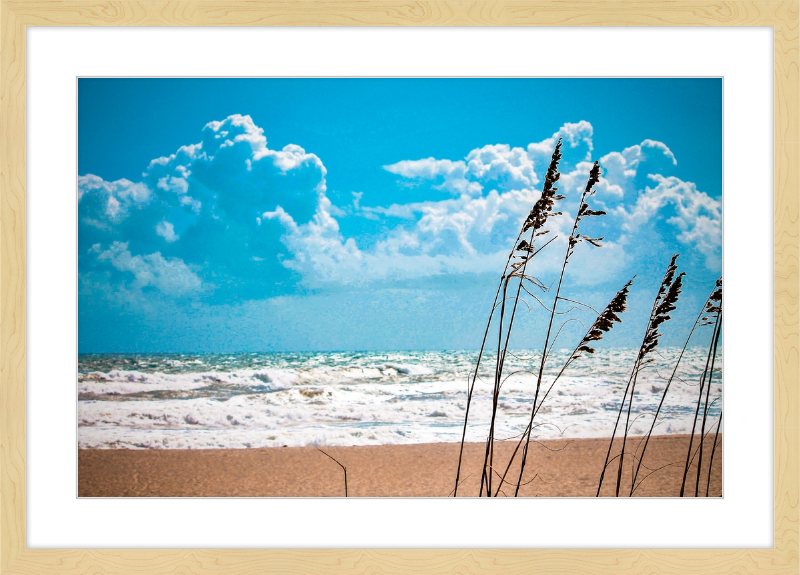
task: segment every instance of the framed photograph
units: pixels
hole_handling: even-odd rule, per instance
[[[722,164],[722,78],[78,78],[78,497],[217,496],[560,496],[633,495],[651,497],[722,495]],[[140,118],[169,116],[172,125],[198,125],[196,138],[172,151],[164,149],[180,128],[156,132]],[[212,120],[207,117],[233,106],[249,112]],[[155,156],[134,167],[136,152],[119,154],[121,146]],[[603,150],[605,125],[611,140],[631,144]],[[459,114],[442,118],[441,110],[459,99]],[[206,94],[215,94],[216,107],[206,107]],[[458,150],[453,158],[434,157],[446,150]]]
[[[661,27],[614,29],[548,26],[577,24],[574,12],[555,4],[419,4],[413,11],[389,4],[203,4],[171,12],[133,2],[84,13],[82,4],[3,2],[3,84],[2,117],[8,135],[3,156],[3,394],[11,415],[3,420],[2,561],[7,572],[42,573],[79,569],[168,572],[326,571],[629,572],[640,570],[779,573],[797,572],[797,273],[797,71],[796,5],[766,3],[711,18],[696,5],[597,4],[592,23]],[[230,29],[90,29],[81,39],[70,26],[113,24],[257,25]],[[660,518],[634,529],[614,496],[637,496],[628,513]],[[526,63],[526,52],[543,55],[556,44],[561,57]],[[471,63],[456,58],[479,45],[505,48],[478,52]],[[507,526],[503,533],[476,527],[493,518]],[[357,517],[392,517],[379,528]],[[56,101],[70,77],[75,93]],[[179,66],[161,54],[189,54]],[[272,55],[238,61],[236,53]],[[730,28],[668,28],[688,24]],[[293,58],[276,58],[289,45]]]

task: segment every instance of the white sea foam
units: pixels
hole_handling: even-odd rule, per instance
[[[262,387],[269,391],[290,386],[298,378],[296,373],[290,370],[248,370],[244,369],[227,373],[223,372],[176,373],[168,374],[159,372],[145,373],[139,371],[113,370],[106,373],[95,371],[79,375],[78,382],[78,394],[124,394],[145,393],[161,391],[183,391],[221,385]]]
[[[134,369],[117,369],[122,359],[82,355],[79,379],[79,447],[121,448],[232,448],[315,445],[362,445],[459,441],[463,428],[468,378],[477,355],[472,352],[391,353],[387,354],[280,354],[260,356],[200,356],[140,359]],[[581,360],[563,376],[549,393],[535,420],[538,438],[610,436],[635,353],[630,350],[609,350]],[[528,423],[537,380],[529,372],[533,354],[519,354],[506,367],[506,373],[517,372],[503,382],[499,404],[496,437],[500,439],[519,434]],[[678,433],[690,431],[706,354],[702,349],[689,350],[670,389],[655,433]],[[649,428],[676,350],[662,350],[663,356],[638,378],[631,434],[643,433]],[[491,413],[493,358],[489,358],[475,387],[466,440],[484,441]],[[711,414],[714,423],[721,406],[721,373],[715,368]],[[546,375],[541,393],[548,391],[553,373]]]

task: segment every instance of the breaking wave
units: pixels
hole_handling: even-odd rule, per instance
[[[437,352],[192,355],[80,355],[78,379],[78,435],[80,448],[234,448],[311,445],[358,445],[460,441],[463,425],[468,381],[478,352],[445,351]],[[636,351],[612,348],[579,360],[555,385],[536,419],[538,437],[609,437]],[[536,381],[533,372],[537,353],[522,351],[506,359],[506,373],[512,374],[503,384],[498,410],[499,426],[496,435],[499,439],[519,434],[527,424]],[[662,412],[655,433],[684,433],[690,429],[707,350],[698,348],[687,350]],[[634,435],[648,429],[678,349],[668,349],[638,379],[634,410],[638,416],[631,431]],[[485,358],[476,385],[467,434],[468,441],[484,441],[491,411],[493,357]],[[721,407],[721,369],[714,369],[711,416],[715,418]],[[554,352],[553,366],[566,359],[566,352]],[[555,374],[547,372],[543,384],[546,390]]]

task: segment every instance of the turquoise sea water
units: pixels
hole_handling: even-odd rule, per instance
[[[477,351],[433,351],[425,352],[375,352],[159,355],[79,355],[78,394],[79,447],[168,449],[173,448],[239,448],[275,446],[392,444],[461,441],[469,378],[477,359]],[[536,433],[540,438],[610,436],[636,352],[629,349],[609,349],[576,361],[549,392],[536,418]],[[529,421],[539,360],[537,352],[517,351],[507,358],[498,410],[498,439],[520,434]],[[682,433],[690,431],[707,350],[695,347],[687,351],[669,391],[655,433]],[[666,348],[637,380],[631,434],[647,430],[679,350]],[[484,441],[491,413],[494,356],[485,357],[474,394],[467,434],[468,441]],[[722,404],[722,358],[717,356],[711,390],[710,422],[715,424]],[[570,352],[553,352],[542,388],[546,392]]]

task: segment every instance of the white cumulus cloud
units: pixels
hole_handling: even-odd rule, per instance
[[[450,191],[455,197],[386,206],[364,206],[364,194],[357,195],[356,211],[373,219],[388,216],[404,220],[369,243],[370,247],[361,249],[354,239],[342,236],[337,220],[338,214],[322,196],[313,219],[305,224],[297,223],[290,210],[281,209],[264,213],[263,217],[280,221],[284,229],[283,241],[292,255],[283,264],[299,272],[308,283],[323,282],[361,283],[382,279],[404,279],[449,273],[500,271],[522,222],[539,196],[539,188],[557,139],[562,138],[565,158],[571,154],[571,161],[563,160],[559,190],[568,196],[558,208],[565,214],[550,219],[553,236],[560,236],[538,259],[537,274],[558,269],[580,196],[592,165],[592,125],[585,121],[566,124],[550,137],[522,148],[505,145],[489,145],[474,149],[462,160],[438,159],[404,160],[384,167],[387,171],[416,182],[428,180],[432,188]],[[609,215],[598,219],[597,235],[606,235],[603,249],[578,248],[574,260],[584,272],[572,271],[570,275],[577,283],[592,284],[611,279],[635,259],[625,235],[635,227],[671,206],[665,222],[677,229],[676,239],[706,255],[710,268],[721,244],[719,203],[680,180],[655,176],[660,184],[654,189],[636,190],[634,184],[637,173],[648,159],[661,158],[674,165],[678,162],[666,144],[649,139],[620,151],[607,154],[599,160],[605,173],[597,187],[596,208],[608,209]],[[623,204],[612,210],[604,202],[614,200]]]
[[[175,233],[173,224],[167,221],[162,221],[157,224],[156,229],[156,234],[164,238],[167,242],[171,243],[176,241],[179,237]]]
[[[551,237],[559,236],[537,259],[536,273],[558,272],[580,195],[592,166],[593,128],[589,122],[566,123],[548,138],[522,146],[491,144],[473,149],[463,159],[405,159],[382,167],[401,179],[401,185],[424,186],[433,191],[425,201],[370,206],[368,193],[352,192],[352,205],[344,210],[333,205],[327,195],[326,168],[319,157],[292,143],[279,150],[270,149],[263,131],[249,116],[235,115],[205,125],[200,142],[179,148],[174,154],[151,161],[142,182],[106,182],[93,174],[79,178],[81,220],[99,230],[120,225],[136,209],[142,210],[125,233],[150,234],[148,239],[95,234],[97,260],[134,276],[133,286],[150,286],[172,296],[198,293],[206,288],[195,272],[200,269],[154,251],[160,244],[167,253],[185,254],[179,248],[191,237],[209,241],[205,226],[227,242],[236,233],[241,240],[239,249],[224,255],[218,270],[227,274],[229,257],[239,257],[253,267],[278,257],[271,234],[278,232],[288,254],[280,257],[281,265],[298,273],[308,285],[359,284],[385,280],[406,280],[444,274],[500,273],[521,225],[537,199],[557,139],[563,139],[559,191],[568,197],[555,208],[564,214],[550,219]],[[663,222],[658,233],[671,232],[674,240],[704,254],[709,268],[717,265],[721,243],[721,204],[685,181],[657,174],[650,176],[656,187],[640,189],[642,176],[655,166],[678,163],[665,143],[649,140],[600,157],[603,172],[592,207],[609,211],[603,218],[593,218],[583,233],[606,236],[603,248],[578,247],[570,276],[579,283],[590,284],[613,278],[638,256],[632,251],[646,249],[626,241],[634,230],[650,221]],[[340,219],[359,216],[378,221],[362,236],[343,234]],[[129,244],[145,254],[132,255]]]
[[[199,292],[203,287],[203,283],[190,267],[178,258],[164,258],[160,252],[144,255],[132,255],[128,248],[128,243],[122,242],[115,242],[105,250],[98,244],[91,249],[97,254],[97,261],[107,261],[117,270],[130,273],[135,277],[134,285],[139,288],[151,286],[168,295],[179,296]]]
[[[647,187],[638,197],[634,205],[629,209],[620,206],[616,212],[624,219],[623,229],[631,233],[659,214],[667,207],[672,207],[672,215],[666,219],[667,223],[677,227],[680,232],[676,237],[681,243],[689,245],[706,256],[707,266],[712,269],[719,268],[719,255],[722,240],[721,225],[722,209],[719,201],[698,190],[693,183],[683,181],[676,177],[666,177],[659,175],[649,175],[656,184],[655,188]]]
[[[147,204],[150,200],[152,195],[150,189],[143,183],[135,183],[123,178],[113,182],[104,181],[101,177],[91,174],[78,177],[78,200],[85,205],[92,204],[93,209],[88,214],[86,209],[84,221],[97,227],[103,227],[119,221],[125,218],[133,206]]]
[[[641,164],[648,159],[653,152],[664,157],[673,165],[677,165],[677,160],[669,148],[662,142],[646,139],[641,144],[628,147],[620,152],[612,152],[602,157],[600,161],[604,171],[604,178],[608,184],[604,187],[605,193],[621,197],[636,190],[633,189],[634,179]]]

